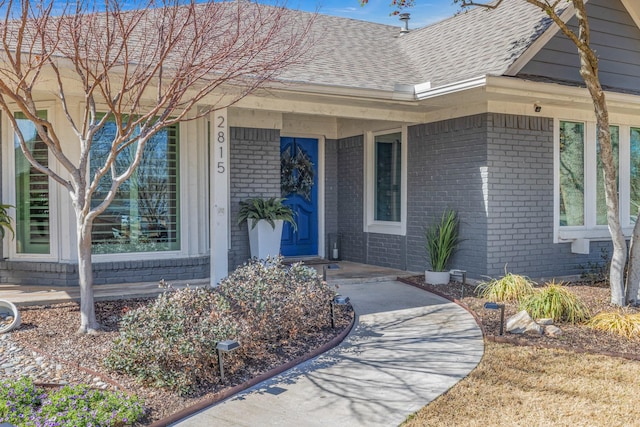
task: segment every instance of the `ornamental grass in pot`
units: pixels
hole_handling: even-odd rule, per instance
[[[426,249],[431,268],[430,270],[425,270],[425,282],[429,284],[448,284],[450,279],[450,273],[447,268],[451,258],[457,249],[459,242],[459,220],[456,211],[451,209],[446,209],[442,215],[440,221],[427,227],[425,233],[426,245]]]

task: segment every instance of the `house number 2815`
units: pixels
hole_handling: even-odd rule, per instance
[[[217,172],[222,174],[226,171],[225,162],[224,149],[227,139],[226,132],[225,117],[221,115],[216,117],[217,126],[216,129],[216,151],[220,150],[219,151],[219,159],[217,162]]]

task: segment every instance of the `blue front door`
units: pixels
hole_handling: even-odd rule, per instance
[[[294,212],[297,227],[297,231],[286,222],[283,231],[281,250],[282,256],[297,256],[318,255],[318,208],[317,173],[318,139],[282,137],[281,142],[281,185],[282,197],[286,198],[285,204],[291,207]]]

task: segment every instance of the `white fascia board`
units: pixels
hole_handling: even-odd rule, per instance
[[[420,84],[415,86],[415,98],[418,100],[422,100],[435,97],[457,92],[475,88],[485,86],[487,81],[487,76],[481,76],[445,85],[432,88],[430,82]]]
[[[519,78],[499,76],[491,76],[487,78],[486,91],[491,94],[513,95],[530,98],[537,97],[542,100],[547,99],[551,99],[556,102],[561,102],[584,103],[592,105],[592,101],[587,89],[583,87],[567,85],[551,82],[541,82],[528,80]],[[610,107],[629,108],[633,108],[637,109],[640,104],[640,96],[632,94],[606,91],[607,102]]]
[[[301,83],[277,82],[266,85],[261,89],[274,89],[294,92],[316,94],[331,96],[366,98],[388,100],[411,101],[415,100],[413,89],[411,85],[396,84],[393,90],[369,89],[341,86]]]
[[[517,75],[522,69],[560,30],[560,27],[554,23],[552,23],[547,30],[534,41],[514,62],[505,72],[504,75],[511,76]],[[575,9],[572,4],[568,4],[567,8],[560,16],[561,20],[566,23],[575,15]]]
[[[640,28],[640,5],[637,0],[621,0],[623,5],[632,18],[636,25]]]

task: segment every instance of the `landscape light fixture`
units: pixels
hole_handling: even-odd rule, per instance
[[[334,305],[348,305],[350,301],[349,297],[344,296],[340,295],[336,295],[330,303],[331,321],[331,327],[335,329],[335,316]]]
[[[237,341],[233,340],[225,340],[217,342],[216,347],[218,355],[219,367],[221,380],[224,381],[223,355],[223,353],[229,353],[240,347],[240,345]]]
[[[483,305],[485,309],[498,310],[498,308],[501,312],[500,317],[500,330],[499,335],[503,336],[504,320],[504,308],[505,308],[504,304],[499,304],[495,302],[487,302]]]
[[[453,276],[460,277],[462,281],[462,285],[461,298],[462,300],[464,298],[464,294],[466,282],[467,270],[454,269],[450,271],[450,275]]]
[[[339,265],[337,264],[331,264],[327,265],[324,265],[323,268],[323,281],[327,282],[327,270],[330,269],[340,269]]]

